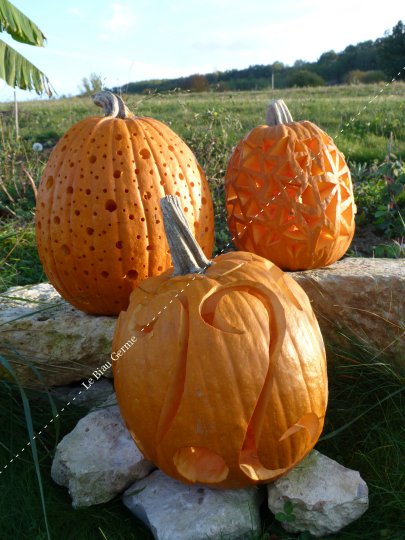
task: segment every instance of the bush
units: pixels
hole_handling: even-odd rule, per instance
[[[385,75],[382,71],[376,70],[365,71],[359,70],[352,70],[347,73],[344,78],[344,82],[351,84],[361,84],[359,83],[367,84],[380,82],[386,79]]]
[[[286,84],[287,87],[290,87],[294,86],[298,87],[319,86],[324,86],[325,82],[323,78],[319,75],[311,71],[307,70],[300,70],[292,73],[287,77]]]
[[[388,239],[404,237],[405,193],[405,165],[401,160],[395,159],[380,164],[376,164],[369,168],[358,164],[352,164],[351,168],[353,177],[355,198],[358,210],[356,222],[362,225],[371,224],[376,232]]]

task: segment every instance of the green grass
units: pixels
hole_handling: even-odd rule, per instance
[[[400,227],[401,221],[394,208],[392,215],[382,216],[380,224],[373,224],[375,213],[385,205],[388,194],[380,168],[387,154],[389,137],[392,142],[390,150],[403,162],[405,157],[405,84],[392,84],[357,117],[357,113],[384,87],[370,85],[260,92],[238,92],[219,94],[173,94],[148,98],[129,96],[128,105],[140,115],[150,115],[168,123],[193,149],[209,180],[216,213],[216,249],[220,250],[230,240],[225,224],[223,196],[223,177],[232,147],[254,126],[263,122],[268,101],[272,98],[284,97],[295,119],[311,119],[336,138],[336,143],[350,160],[359,207],[358,230],[373,226],[378,236],[373,236],[369,253],[404,257],[403,247],[384,224],[388,218],[390,226]],[[404,380],[390,371],[381,358],[373,360],[359,348],[358,353],[343,351],[329,351],[330,400],[323,439],[316,445],[319,450],[348,467],[359,470],[370,487],[370,509],[360,520],[332,538],[340,540],[362,540],[366,538],[404,540],[405,476],[405,433]],[[87,99],[58,100],[20,104],[20,140],[15,142],[11,104],[0,104],[0,292],[11,286],[28,284],[46,280],[36,250],[33,221],[35,200],[34,189],[26,170],[37,186],[48,155],[59,137],[72,125],[89,114],[100,113]],[[50,478],[50,467],[60,427],[60,437],[69,432],[85,411],[69,407],[61,417],[60,425],[54,424],[37,440],[38,462],[27,449],[0,476],[0,540],[23,539],[42,540],[47,538],[37,475],[41,471],[45,508],[52,538],[117,540],[148,539],[152,536],[123,508],[119,498],[106,504],[74,511],[66,490],[55,485]],[[27,422],[32,421],[34,430],[39,431],[54,415],[46,393],[27,391],[30,406],[29,415],[24,414],[20,389],[9,382],[0,381],[0,470],[28,441]],[[285,540],[297,537],[284,532],[275,518],[263,508],[263,535],[253,537]],[[36,153],[31,149],[34,141],[44,144],[44,152]],[[359,254],[354,246],[352,254]],[[354,117],[355,121],[345,126]]]
[[[404,510],[405,504],[405,380],[392,372],[380,357],[372,362],[359,348],[358,354],[328,350],[329,367],[330,396],[324,432],[316,447],[321,452],[349,468],[358,470],[369,486],[370,508],[360,519],[331,538],[338,540],[363,540],[367,538],[401,540],[405,538]],[[147,540],[151,538],[147,530],[124,509],[118,497],[111,502],[86,509],[73,510],[66,488],[57,487],[50,478],[51,461],[57,439],[56,428],[52,425],[37,441],[47,515],[52,538],[83,540],[107,538],[113,540]],[[26,450],[0,477],[0,527],[2,540],[21,539],[42,540],[47,537],[39,495],[36,473],[31,454]],[[0,470],[29,440],[18,388],[3,381],[0,387],[0,428],[2,435],[0,449]],[[29,391],[28,395],[31,405],[32,421],[37,432],[54,417],[47,396],[38,391]],[[285,532],[263,504],[263,535],[254,535],[255,539],[264,539],[275,533],[280,540],[298,538]],[[69,432],[85,411],[68,407],[60,419],[61,436]]]
[[[23,285],[41,282],[46,280],[38,254],[35,243],[35,230],[33,224],[29,222],[25,223],[18,220],[13,220],[13,222],[4,224],[0,229],[0,293],[12,286]]]
[[[214,202],[216,229],[215,253],[220,252],[230,241],[226,221],[223,178],[233,146],[253,127],[263,122],[268,101],[272,98],[284,97],[295,119],[310,119],[331,134],[350,161],[359,212],[356,221],[357,231],[351,253],[361,255],[386,254],[395,256],[404,252],[401,246],[404,229],[401,214],[405,205],[405,195],[400,204],[386,211],[386,215],[375,218],[376,213],[384,214],[387,204],[387,186],[380,166],[390,150],[402,164],[405,153],[405,83],[396,83],[386,87],[382,85],[364,85],[249,92],[209,93],[174,93],[152,97],[128,96],[128,105],[140,115],[151,115],[169,124],[191,147],[207,176]],[[88,115],[102,113],[89,98],[68,99],[20,103],[20,140],[15,140],[11,104],[0,104],[0,261],[3,266],[0,279],[0,292],[12,285],[30,283],[44,279],[35,249],[33,226],[35,199],[33,183],[38,186],[43,168],[53,146],[64,132],[75,123]],[[377,235],[360,246],[356,245],[357,234],[368,227]],[[34,142],[42,142],[44,151],[36,154],[31,147]],[[377,99],[368,103],[377,94]]]
[[[349,160],[358,161],[383,160],[387,152],[387,141],[392,132],[394,142],[393,153],[405,158],[405,83],[393,83],[386,88],[382,85],[365,85],[307,88],[245,92],[207,93],[173,93],[150,98],[132,95],[127,97],[128,107],[140,115],[150,115],[169,124],[181,136],[187,139],[187,133],[197,126],[204,130],[212,120],[208,112],[217,113],[219,117],[232,116],[236,127],[228,137],[230,147],[243,137],[250,129],[264,122],[267,105],[271,98],[284,98],[295,120],[307,119],[316,123],[331,135]],[[101,111],[93,105],[90,98],[73,98],[69,99],[20,103],[20,134],[29,143],[38,142],[51,146],[74,123],[91,114],[99,115]],[[3,129],[13,130],[12,104],[0,104]],[[367,103],[377,95],[379,96],[371,104]]]

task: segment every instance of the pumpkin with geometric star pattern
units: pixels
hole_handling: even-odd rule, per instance
[[[329,265],[341,258],[347,250],[354,236],[356,207],[354,201],[350,171],[342,153],[337,148],[330,136],[313,123],[308,121],[294,122],[283,100],[274,100],[270,103],[267,115],[267,125],[257,126],[237,145],[229,161],[225,178],[226,204],[228,223],[234,244],[239,249],[255,253],[268,259],[284,270],[304,270]]]

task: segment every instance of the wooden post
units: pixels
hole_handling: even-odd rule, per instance
[[[17,100],[16,91],[14,91],[14,109],[15,121],[16,137],[18,140],[19,136],[19,127],[18,108],[18,104]]]
[[[274,71],[272,71],[271,78],[271,89],[274,90]]]

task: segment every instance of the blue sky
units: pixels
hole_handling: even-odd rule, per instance
[[[14,4],[37,23],[47,37],[47,47],[39,49],[14,43],[3,33],[1,37],[26,56],[47,74],[58,94],[78,94],[82,77],[87,77],[93,72],[101,75],[107,87],[119,85],[132,81],[154,78],[166,78],[213,71],[247,67],[254,64],[268,64],[278,60],[290,65],[297,59],[313,61],[330,48],[340,52],[349,44],[379,37],[405,16],[403,0],[385,0],[381,3],[358,0],[251,0],[131,0],[69,0],[13,0]],[[0,81],[0,102],[12,99],[13,91]],[[24,92],[19,92],[20,100],[36,96]]]

